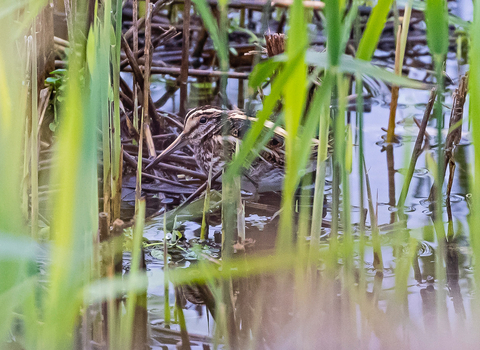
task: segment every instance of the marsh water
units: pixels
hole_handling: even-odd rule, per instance
[[[400,95],[396,132],[401,138],[400,143],[393,148],[393,152],[387,151],[383,139],[388,118],[390,93],[388,89],[382,89],[380,94],[370,100],[371,110],[365,113],[364,122],[365,144],[364,154],[373,193],[378,206],[378,222],[382,236],[385,272],[382,295],[389,293],[395,282],[393,271],[395,261],[389,241],[393,240],[393,235],[396,212],[395,203],[403,185],[403,174],[409,164],[404,159],[409,159],[418,130],[412,118],[422,118],[429,95],[428,91],[402,89]],[[423,311],[428,300],[422,296],[422,291],[431,289],[430,279],[435,277],[434,270],[435,252],[436,246],[431,218],[432,214],[428,199],[433,181],[433,177],[426,164],[425,157],[421,156],[418,161],[405,209],[408,216],[408,227],[412,236],[418,239],[421,245],[418,258],[421,281],[412,269],[408,285],[409,307],[412,318],[422,325],[424,316]],[[463,131],[461,144],[456,155],[457,167],[452,189],[451,206],[455,239],[451,247],[458,252],[458,280],[463,298],[463,303],[468,304],[471,282],[470,259],[468,243],[468,225],[467,221],[469,212],[466,196],[469,192],[468,176],[471,153],[468,135],[468,124]],[[164,290],[163,285],[163,257],[156,253],[153,245],[147,254],[147,273],[149,278],[148,299],[148,307],[151,326],[152,349],[174,348],[180,337],[162,331]],[[280,192],[262,193],[259,201],[266,206],[262,208],[247,206],[245,221],[247,237],[255,240],[255,244],[270,247],[274,245],[278,222],[272,217],[280,207]],[[185,312],[189,333],[212,337],[213,322],[204,305],[198,305],[187,302]],[[147,223],[144,237],[151,242],[162,242],[164,235],[161,215]],[[182,222],[179,229],[188,241],[199,240],[201,219]],[[352,221],[358,225],[360,218],[360,211],[358,193],[358,179],[354,171],[351,176],[352,196]],[[176,258],[174,264],[177,268],[186,268],[195,261],[196,257],[179,254]],[[324,188],[327,200],[327,210],[326,221],[331,219],[331,174]],[[365,270],[373,272],[373,255],[371,249],[365,260]],[[213,239],[216,232],[221,231],[221,225],[215,223],[209,227],[209,237]],[[209,246],[213,257],[218,256],[220,249],[220,244]],[[452,59],[449,63],[452,77],[456,75],[456,61]],[[434,124],[428,128],[433,146],[435,135]],[[455,310],[454,300],[449,298],[447,304],[449,310]],[[450,93],[446,92],[446,104],[451,103]],[[323,230],[323,235],[328,236],[329,228]],[[169,300],[174,300],[173,287]],[[371,224],[367,216],[367,227]],[[373,284],[373,273],[369,276]],[[445,221],[449,220],[445,211]],[[123,195],[128,199],[128,192]],[[423,74],[419,70],[416,74]]]
[[[395,132],[400,141],[392,147],[388,147],[384,140],[388,121],[391,93],[388,87],[380,82],[375,82],[375,95],[365,101],[364,114],[364,155],[381,235],[384,271],[378,303],[380,309],[386,306],[386,301],[393,292],[395,283],[394,267],[396,262],[393,246],[398,198],[418,131],[413,119],[422,120],[430,92],[401,88],[399,96]],[[404,210],[408,218],[407,225],[410,235],[419,241],[418,254],[409,275],[407,290],[408,298],[408,311],[411,321],[420,328],[427,328],[435,316],[435,291],[440,287],[435,284],[435,255],[437,246],[433,227],[431,206],[429,201],[430,191],[433,184],[433,175],[426,162],[425,153],[435,151],[436,135],[435,121],[431,119],[427,128],[431,149],[423,152],[418,159]],[[461,142],[455,154],[456,167],[450,202],[444,201],[444,223],[451,219],[450,236],[447,245],[447,297],[446,304],[451,324],[463,323],[470,309],[469,304],[473,277],[469,244],[468,205],[469,175],[472,158],[468,123],[464,123]],[[180,337],[178,324],[173,324],[164,329],[164,316],[163,233],[163,216],[159,215],[147,222],[144,237],[148,242],[146,253],[147,274],[149,279],[148,294],[148,311],[151,328],[150,335],[152,349],[175,349]],[[278,227],[277,212],[280,208],[281,192],[265,192],[253,200],[247,198],[245,217],[246,235],[255,246],[256,252],[273,248]],[[213,343],[214,322],[205,305],[185,300],[184,310],[188,331],[191,335],[192,349],[206,349]],[[431,83],[433,79],[427,68],[431,62],[426,45],[409,45],[405,63],[409,77]],[[453,90],[468,67],[460,64],[455,54],[450,53],[447,60],[446,72],[450,82],[445,93],[445,106],[451,106]],[[177,229],[187,241],[184,246],[191,247],[200,240],[201,218],[177,217]],[[355,238],[359,236],[360,205],[358,172],[353,171],[350,177],[352,214]],[[220,219],[215,214],[211,216],[209,228],[209,243],[204,250],[211,258],[218,258],[220,253],[218,236],[221,231]],[[195,250],[171,251],[169,258],[170,268],[188,268],[198,260]],[[372,246],[367,244],[365,260],[356,264],[366,271],[369,292],[373,289],[375,277]],[[386,45],[376,51],[374,62],[389,67],[393,67],[394,47]],[[354,136],[353,169],[358,169],[358,131],[354,105],[349,108],[351,115],[350,120]],[[325,223],[331,221],[332,185],[331,171],[327,168]],[[155,101],[165,92],[167,84],[165,76],[158,76],[152,87],[152,97]],[[457,2],[452,11],[468,21],[471,14],[471,4]],[[128,213],[134,203],[134,189],[123,188],[124,213]],[[230,101],[238,101],[239,80],[229,79],[227,89]],[[160,199],[154,194],[147,193],[151,213],[161,209]],[[179,94],[172,97],[162,109],[173,112],[178,111]],[[198,86],[196,79],[191,78],[188,91],[193,95]],[[328,223],[321,233],[325,240],[329,234]],[[450,111],[446,108],[444,112],[447,126]],[[368,214],[366,220],[367,234],[371,224]],[[173,285],[168,298],[175,300]],[[468,100],[465,106],[465,118],[468,118]],[[370,348],[381,348],[373,340]],[[448,130],[444,127],[445,137]]]

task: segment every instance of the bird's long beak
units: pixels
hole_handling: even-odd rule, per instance
[[[181,133],[167,148],[152,161],[145,167],[145,171],[151,168],[157,164],[163,159],[167,156],[172,153],[176,150],[184,146],[185,146],[188,142],[187,138],[186,140],[183,133]]]

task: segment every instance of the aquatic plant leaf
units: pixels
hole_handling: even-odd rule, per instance
[[[290,8],[291,18],[289,22],[290,26],[287,36],[286,49],[286,54],[289,60],[295,59],[299,62],[294,71],[287,81],[283,88],[284,107],[283,105],[285,127],[286,131],[292,137],[286,139],[286,153],[287,163],[289,157],[292,156],[294,138],[296,137],[298,127],[301,119],[306,97],[306,90],[303,86],[305,81],[307,81],[307,67],[305,63],[305,54],[308,43],[307,39],[308,37],[303,5],[301,0],[295,0]]]
[[[358,59],[348,55],[342,55],[339,68],[340,72],[349,73],[356,73],[366,75],[382,81],[402,87],[407,87],[417,89],[425,89],[429,88],[429,85],[422,82],[417,81],[404,77],[399,76],[395,74],[366,61]],[[321,53],[310,51],[307,54],[307,62],[310,64],[315,64],[315,62],[321,61]]]
[[[329,59],[330,66],[338,66],[339,64],[341,54],[340,50],[342,43],[342,36],[343,30],[341,20],[341,9],[339,0],[329,0],[325,2],[325,9],[324,9],[326,20],[327,44],[327,51]]]
[[[257,121],[254,123],[245,136],[240,151],[234,157],[226,171],[224,177],[232,179],[234,178],[235,174],[239,174],[251,150],[264,129],[265,121],[269,118],[278,102],[284,85],[299,63],[300,63],[296,56],[290,63],[285,65],[285,66],[275,79],[269,95],[265,97],[262,110],[257,113]]]
[[[469,86],[470,100],[469,107],[470,115],[469,119],[472,127],[472,138],[475,157],[474,156],[473,175],[474,173],[472,191],[471,195],[467,197],[467,203],[471,202],[471,213],[480,213],[480,6],[479,1],[474,1],[474,14],[471,32],[471,43],[469,55],[470,66],[469,79]],[[480,261],[480,240],[478,228],[480,227],[480,215],[470,215],[470,226],[478,229],[471,231],[471,243],[473,250],[475,261]],[[476,284],[480,285],[480,269],[475,267],[474,272]],[[476,304],[478,304],[480,294],[476,292]],[[475,312],[479,312],[478,305]]]
[[[200,14],[202,18],[204,24],[209,33],[214,45],[215,49],[218,53],[220,62],[228,62],[228,51],[226,47],[221,40],[220,33],[217,22],[213,16],[209,6],[205,0],[192,0],[197,10]]]
[[[249,87],[253,89],[257,89],[279,69],[281,62],[270,59],[256,65],[250,74],[248,82]]]
[[[302,132],[299,136],[297,142],[296,155],[297,162],[296,167],[299,171],[303,171],[305,168],[311,152],[312,143],[311,141],[318,129],[318,120],[322,106],[329,101],[333,84],[333,80],[332,75],[327,72],[322,84],[316,91],[312,103],[312,105],[309,109]],[[297,177],[293,184],[293,188],[298,185],[300,177],[300,173],[297,172]],[[326,147],[327,140],[319,140],[324,145],[323,149],[327,148]]]
[[[345,147],[345,169],[348,174],[351,174],[352,170],[353,156],[353,133],[351,124],[347,124],[347,137]]]
[[[354,22],[358,15],[358,11],[359,1],[355,0],[356,1],[352,1],[351,7],[347,14],[346,14],[343,25],[342,41],[341,43],[340,52],[345,52],[346,45],[347,45],[350,38],[350,36],[352,32],[352,27]]]
[[[349,55],[343,54],[341,57],[340,64],[338,68],[340,72],[346,73],[366,75],[379,80],[402,87],[417,89],[429,89],[431,85],[411,79],[397,75],[383,68],[374,65],[373,63],[355,58]],[[285,62],[289,59],[283,54],[274,57],[258,65],[259,68],[254,69],[252,73],[253,77],[252,87],[261,85],[262,79],[266,79],[273,74],[274,68],[278,67],[278,62]],[[307,64],[319,68],[326,69],[329,63],[327,53],[309,49],[307,52],[305,60]],[[273,67],[267,67],[275,62],[277,65]]]
[[[393,0],[379,0],[376,6],[372,10],[369,20],[368,20],[366,28],[360,41],[357,53],[357,58],[367,61],[370,61],[376,48],[382,32],[385,26],[388,14],[392,5]]]
[[[370,76],[376,79],[403,87],[407,87],[417,89],[426,89],[430,87],[430,85],[422,82],[399,76],[395,74],[366,61],[355,58],[344,54],[341,58],[339,67],[339,71],[345,73],[356,73]],[[329,63],[327,53],[312,50],[308,50],[306,56],[306,62],[310,65],[326,69]],[[286,62],[288,58],[284,55],[278,55],[268,61],[281,62]],[[255,84],[259,83],[256,79]]]
[[[434,55],[444,55],[448,52],[449,40],[448,20],[447,15],[448,14],[446,1],[442,0],[426,0],[425,18],[427,29],[427,42],[430,49]]]
[[[98,32],[98,26],[95,24],[92,26],[87,39],[86,52],[87,63],[91,74],[94,74],[96,68],[97,56],[97,51],[96,38],[95,38]]]

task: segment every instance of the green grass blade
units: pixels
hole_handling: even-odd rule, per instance
[[[222,66],[223,62],[228,63],[228,51],[227,47],[223,43],[223,39],[222,41],[221,34],[217,22],[213,16],[209,6],[206,0],[192,0],[201,16],[206,29],[207,29],[214,44],[214,46],[219,56],[219,61]]]
[[[339,66],[340,60],[343,31],[341,20],[342,11],[339,0],[327,0],[325,3],[325,8],[324,10],[326,18],[327,45],[327,49],[329,60],[329,64],[332,66]]]
[[[239,174],[243,166],[245,161],[256,143],[264,128],[264,123],[270,117],[280,98],[284,86],[286,82],[293,73],[300,62],[298,59],[294,59],[289,65],[288,63],[275,79],[269,95],[264,99],[263,108],[257,115],[257,121],[252,126],[243,140],[240,152],[236,154],[226,172],[224,176],[233,178],[235,174]]]
[[[431,52],[435,55],[444,55],[448,52],[449,38],[448,21],[447,12],[448,14],[446,1],[442,0],[427,0],[426,2],[425,19],[427,27],[427,42]]]
[[[474,1],[474,16],[471,33],[472,37],[470,49],[470,54],[469,58],[470,62],[469,84],[470,102],[469,107],[472,132],[473,145],[475,157],[474,156],[472,198],[472,206],[471,213],[480,213],[480,118],[480,0]],[[477,263],[480,261],[480,236],[477,230],[471,230],[471,242],[474,258]],[[476,228],[480,227],[480,215],[470,215],[470,228]],[[477,294],[473,311],[477,321],[480,314],[480,298]],[[477,285],[480,285],[480,269],[476,268],[474,273]]]
[[[393,0],[379,0],[377,4],[372,11],[365,30],[361,39],[358,49],[357,54],[357,58],[368,61],[370,61],[376,48],[387,19],[387,17],[393,2]]]

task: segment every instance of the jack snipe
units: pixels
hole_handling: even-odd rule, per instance
[[[183,131],[172,144],[171,144],[146,167],[148,169],[154,166],[165,157],[185,145],[190,144],[193,148],[196,161],[200,168],[207,174],[212,167],[212,175],[221,171],[236,149],[236,143],[243,138],[254,118],[250,118],[240,110],[223,110],[217,107],[203,106],[191,110],[187,113]],[[284,130],[277,127],[272,138],[249,168],[245,171],[245,175],[251,180],[257,183],[264,180],[269,181],[272,176],[278,180],[278,175],[283,174],[284,160],[284,138],[286,134]],[[265,127],[273,127],[273,123],[267,122]],[[225,146],[229,148],[227,152],[223,151]]]

